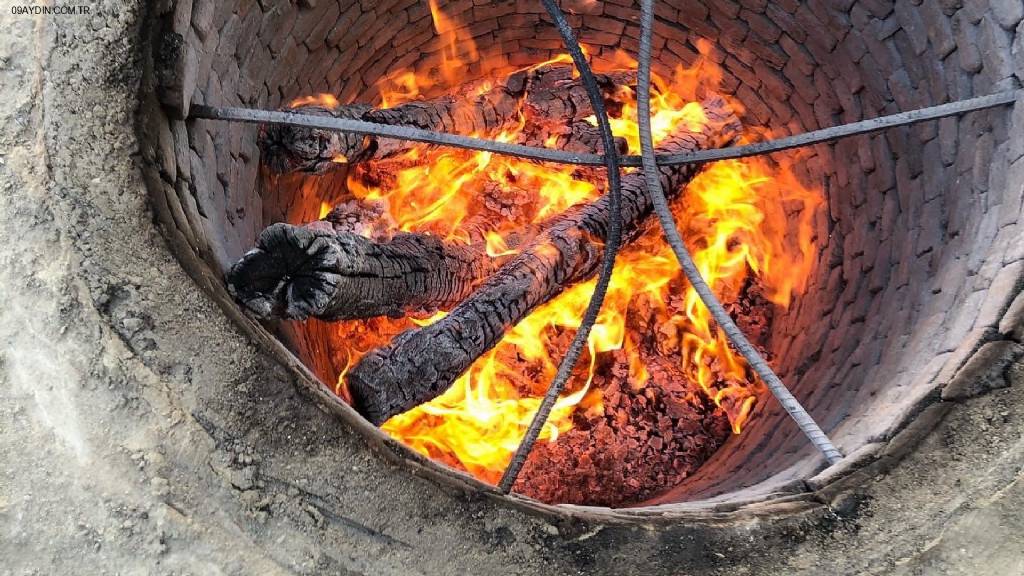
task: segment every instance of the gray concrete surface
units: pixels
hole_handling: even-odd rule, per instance
[[[935,412],[936,429],[891,472],[855,475],[858,486],[809,512],[777,518],[723,514],[714,521],[642,526],[554,525],[491,500],[457,493],[416,477],[370,453],[357,437],[304,393],[290,373],[247,340],[183,273],[154,227],[137,165],[139,152],[134,130],[138,69],[138,5],[108,2],[92,16],[14,16],[5,1],[0,4],[0,460],[0,575],[41,574],[545,574],[1024,574],[1024,367],[1016,363],[1005,370],[1008,386],[953,405],[947,413]]]

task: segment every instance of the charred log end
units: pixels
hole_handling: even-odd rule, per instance
[[[273,224],[260,234],[255,248],[244,255],[227,273],[228,291],[242,304],[260,318],[285,317],[295,319],[305,319],[322,311],[329,303],[335,287],[341,279],[335,271],[339,257],[337,249],[327,239],[331,232],[302,228],[286,224]]]
[[[395,338],[394,343],[400,345],[393,349],[383,348],[372,351],[361,359],[346,376],[346,385],[351,396],[353,408],[375,426],[379,426],[392,417],[435,398],[448,389],[446,384],[459,376],[444,368],[464,363],[469,353],[445,331],[431,329],[437,324],[421,329],[426,332],[433,332],[433,337],[414,340],[411,346],[401,346],[402,341],[409,340],[414,332],[406,331]],[[392,383],[410,380],[436,383],[432,386],[417,388],[396,388]]]
[[[280,174],[294,171],[321,172],[322,152],[328,145],[330,134],[322,130],[304,127],[270,124],[272,125],[261,125],[257,143],[261,153],[261,160],[272,172]],[[319,106],[306,106],[299,109],[303,114],[329,117],[333,114],[329,109]]]

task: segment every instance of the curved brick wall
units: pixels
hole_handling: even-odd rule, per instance
[[[999,322],[1020,288],[1024,263],[1024,102],[1017,105],[815,147],[800,176],[827,191],[828,207],[817,223],[820,256],[809,289],[775,325],[773,346],[779,371],[843,450],[865,456],[884,454],[887,442],[919,413],[940,401],[938,394],[976,350],[1008,329]],[[152,93],[141,114],[146,170],[158,219],[185,264],[207,289],[225,301],[219,275],[269,222],[312,220],[321,202],[341,194],[341,180],[306,182],[295,179],[261,187],[253,126],[181,120],[190,102],[271,108],[299,95],[330,91],[345,101],[374,99],[374,83],[384,75],[433,61],[434,32],[425,0],[363,2],[333,0],[218,2],[195,0],[163,3],[152,16]],[[1019,0],[806,0],[708,0],[658,1],[655,47],[656,68],[667,74],[677,62],[692,63],[698,37],[714,43],[713,57],[727,71],[723,84],[747,105],[746,123],[766,126],[783,135],[1019,87],[1024,76],[1024,7]],[[806,490],[805,479],[821,469],[821,462],[768,398],[745,433],[731,440],[701,472],[658,502],[699,499],[734,500]],[[462,21],[481,49],[481,59],[464,72],[470,79],[507,64],[531,64],[559,54],[560,41],[537,1],[461,0],[440,4],[445,14]],[[563,3],[595,59],[609,59],[617,48],[636,53],[638,8],[626,0]],[[315,327],[282,326],[281,334],[315,371],[330,380],[332,368],[319,351]]]

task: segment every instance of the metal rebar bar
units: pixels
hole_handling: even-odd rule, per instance
[[[653,22],[653,0],[640,0],[641,8],[637,98],[639,135],[643,171],[654,209],[667,241],[675,254],[684,274],[732,346],[748,363],[808,439],[825,457],[830,465],[838,462],[843,456],[810,415],[797,400],[745,336],[724,308],[702,276],[682,239],[661,185],[654,150],[650,113],[651,33]]]
[[[614,268],[615,260],[621,241],[621,199],[619,159],[602,93],[570,26],[554,0],[542,0],[543,5],[553,20],[578,71],[594,111],[606,153],[604,157],[607,173],[610,214],[608,230],[600,272],[593,293],[576,332],[541,403],[516,451],[510,461],[499,483],[499,489],[504,493],[509,493],[530,452],[581,355],[602,306]]]
[[[230,107],[218,107],[196,104],[190,107],[190,118],[249,123],[287,125],[371,135],[386,138],[402,139],[449,147],[490,152],[532,160],[574,165],[603,166],[607,162],[602,154],[575,153],[532,146],[521,145],[402,126],[389,125],[350,119],[322,117],[293,112]],[[884,130],[890,128],[1011,104],[1023,94],[1024,90],[1014,90],[880,117],[812,131],[762,142],[720,149],[704,150],[692,153],[656,155],[656,162],[662,166],[740,158],[771,153]],[[639,155],[620,156],[620,167],[639,167],[643,165]]]

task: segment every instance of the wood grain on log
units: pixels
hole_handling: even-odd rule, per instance
[[[544,126],[544,131],[560,134],[559,148],[571,151],[587,151],[601,153],[600,145],[583,119],[593,114],[589,102],[578,81],[572,77],[572,67],[567,64],[551,64],[511,74],[504,82],[478,94],[466,93],[443,96],[435,99],[411,102],[380,110],[364,104],[345,105],[332,108],[317,104],[300,106],[288,110],[308,114],[355,119],[390,125],[400,125],[459,134],[473,134],[492,137],[518,126],[524,117],[531,126]],[[263,125],[258,140],[263,164],[276,173],[296,172],[323,173],[342,165],[389,157],[421,145],[414,142],[284,125]],[[636,80],[629,72],[598,76],[607,98],[612,98],[619,87]],[[573,143],[578,137],[583,143]]]
[[[227,276],[229,291],[252,313],[262,319],[284,318],[302,320],[311,317],[329,321],[368,318],[383,316],[400,317],[411,311],[431,311],[452,307],[509,257],[489,258],[486,251],[485,233],[489,227],[480,222],[467,222],[465,230],[475,242],[468,245],[449,243],[428,234],[401,234],[392,238],[390,232],[397,227],[383,204],[354,199],[337,205],[322,219],[300,227],[277,223],[260,234],[257,245],[233,266]],[[600,143],[587,129],[593,127],[583,119],[570,124],[568,136],[559,138],[556,145],[593,153]],[[532,228],[505,235],[504,244],[513,249],[533,232]],[[525,191],[518,194],[511,190],[512,196],[528,197]],[[572,135],[587,135],[577,139]]]
[[[522,320],[532,309],[554,297],[568,286],[591,277],[599,266],[609,220],[607,195],[594,201],[576,205],[547,223],[545,228],[514,257],[500,268],[444,318],[431,325],[399,334],[389,345],[369,352],[348,372],[347,381],[355,408],[371,422],[379,425],[392,416],[406,411],[443,393],[480,356],[500,341],[506,329]],[[711,128],[704,132],[696,132],[683,128],[664,140],[659,147],[664,153],[687,152],[727,145],[739,135],[739,123],[722,98],[712,98],[702,103]],[[625,237],[633,236],[652,211],[652,203],[641,173],[628,173],[622,179],[622,224]],[[675,196],[700,169],[693,164],[659,168],[664,189]]]
[[[270,226],[260,234],[256,247],[248,252],[232,267],[227,276],[229,292],[259,318],[305,319],[311,316],[326,320],[356,319],[383,316],[399,317],[411,310],[432,310],[453,305],[462,299],[497,266],[499,261],[489,258],[484,244],[462,245],[448,243],[428,234],[400,233],[385,241],[376,241],[353,232],[341,231],[323,221],[302,227],[281,223]]]

